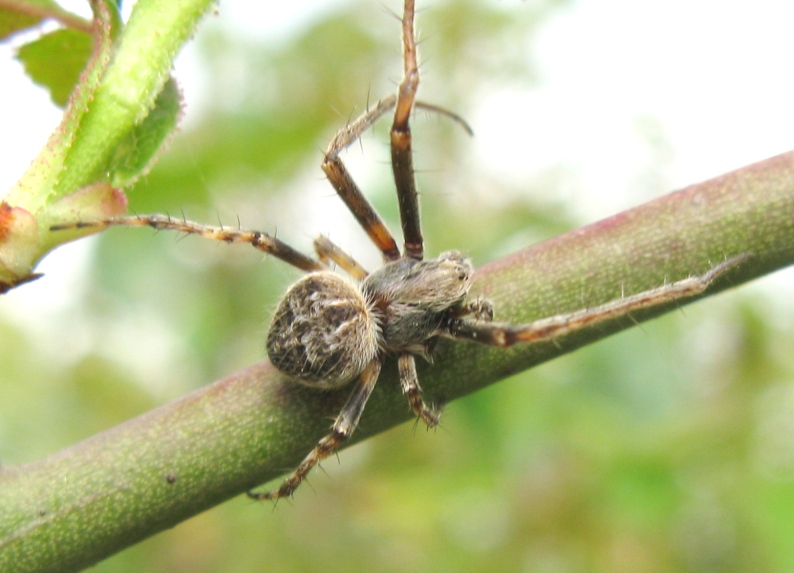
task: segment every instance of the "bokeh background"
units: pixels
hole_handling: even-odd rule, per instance
[[[788,270],[626,332],[448,405],[442,430],[430,434],[406,424],[331,458],[291,502],[273,508],[238,497],[96,565],[96,572],[421,571],[770,571],[794,570],[794,278]],[[771,0],[733,5],[713,1],[431,0],[421,3],[422,98],[466,116],[476,133],[472,139],[445,119],[418,112],[413,123],[428,252],[462,247],[479,264],[673,190],[794,147],[792,7]],[[136,229],[116,229],[51,253],[40,268],[47,276],[0,299],[0,461],[7,465],[36,460],[210,382],[263,357],[263,331],[281,292],[299,273],[251,249]],[[336,130],[394,87],[400,78],[399,1],[301,1],[278,7],[227,0],[206,21],[175,67],[186,99],[183,124],[156,166],[130,193],[131,209],[266,230],[307,251],[316,234],[326,233],[371,268],[379,258],[338,200],[318,169],[322,151]],[[30,85],[4,47],[0,156],[3,189],[22,172],[60,117],[44,92]],[[356,178],[394,229],[399,228],[388,159],[387,120],[343,156]]]

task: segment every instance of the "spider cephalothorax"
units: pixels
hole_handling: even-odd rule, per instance
[[[279,370],[299,383],[325,391],[353,384],[353,390],[328,435],[324,436],[276,491],[248,494],[257,499],[274,499],[291,495],[314,466],[344,443],[354,432],[387,355],[397,356],[401,387],[414,413],[431,427],[439,423],[439,411],[424,402],[416,373],[415,356],[427,357],[437,336],[503,347],[554,338],[642,309],[702,294],[716,277],[745,258],[741,255],[713,267],[703,275],[691,277],[596,306],[517,325],[493,322],[493,307],[486,299],[468,299],[474,267],[467,256],[458,251],[448,251],[433,259],[425,260],[412,158],[409,118],[415,106],[448,116],[467,127],[459,117],[443,109],[415,100],[419,79],[414,28],[414,0],[405,0],[402,24],[404,75],[396,96],[389,95],[337,134],[326,151],[322,168],[342,200],[382,254],[386,264],[370,273],[324,236],[315,240],[316,260],[264,232],[209,226],[159,215],[120,217],[96,221],[76,221],[55,225],[51,229],[100,229],[115,225],[142,226],[179,231],[221,241],[247,243],[309,273],[289,288],[274,314],[266,342],[269,358]],[[338,155],[381,117],[394,108],[394,117],[390,134],[392,162],[405,244],[401,251],[391,233],[351,177]],[[327,264],[334,261],[350,278],[333,273]]]

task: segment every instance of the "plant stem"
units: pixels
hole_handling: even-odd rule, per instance
[[[136,542],[279,475],[284,468],[293,467],[328,429],[328,422],[341,408],[351,388],[324,394],[292,383],[266,362],[262,362],[42,460],[21,466],[0,468],[0,570],[31,571],[75,571],[88,566]],[[486,295],[496,306],[497,320],[518,323],[596,304],[709,270],[714,264],[744,253],[752,257],[717,280],[708,295],[794,263],[794,155],[793,151],[666,196],[490,263],[478,271],[473,295]],[[470,343],[442,340],[437,346],[434,365],[421,365],[419,375],[427,397],[449,401],[677,306],[668,305],[571,334],[556,341],[501,350]],[[366,438],[411,418],[405,399],[401,396],[394,361],[388,360],[354,440]]]

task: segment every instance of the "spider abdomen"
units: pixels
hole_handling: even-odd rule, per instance
[[[342,387],[362,372],[367,365],[378,353],[378,324],[368,302],[358,287],[350,281],[330,271],[320,271],[308,274],[293,285],[287,292],[277,307],[267,336],[266,345],[269,358],[276,368],[310,386],[327,389]]]

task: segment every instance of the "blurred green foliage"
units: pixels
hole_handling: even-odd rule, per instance
[[[416,571],[646,571],[781,571],[794,569],[794,368],[791,329],[771,324],[764,305],[736,292],[652,322],[447,406],[443,428],[431,434],[407,424],[341,454],[341,464],[326,462],[329,477],[318,471],[293,500],[273,508],[238,498],[96,565],[93,572]],[[0,457],[6,465],[31,461],[122,421],[261,358],[265,325],[280,293],[298,272],[249,249],[133,229],[115,229],[104,234],[66,293],[71,308],[27,326],[0,314]],[[342,4],[278,41],[246,39],[210,20],[196,39],[207,78],[201,116],[186,108],[188,121],[152,172],[130,193],[132,212],[161,212],[267,230],[308,252],[313,234],[356,224],[335,206],[332,190],[321,181],[320,152],[337,128],[395,85],[400,76],[398,26],[379,5],[361,0]],[[522,181],[513,189],[500,188],[477,172],[477,158],[467,154],[468,138],[453,125],[421,112],[414,123],[426,237],[430,253],[454,247],[466,249],[479,265],[521,245],[578,225],[560,204],[535,202],[523,191],[548,182]],[[531,33],[564,2],[513,4],[446,0],[420,13],[420,29],[425,32],[422,98],[467,116],[485,91],[534,82]],[[367,167],[365,192],[397,230],[384,122],[345,155]],[[377,260],[359,234],[352,253]],[[336,212],[347,220],[308,225]]]

